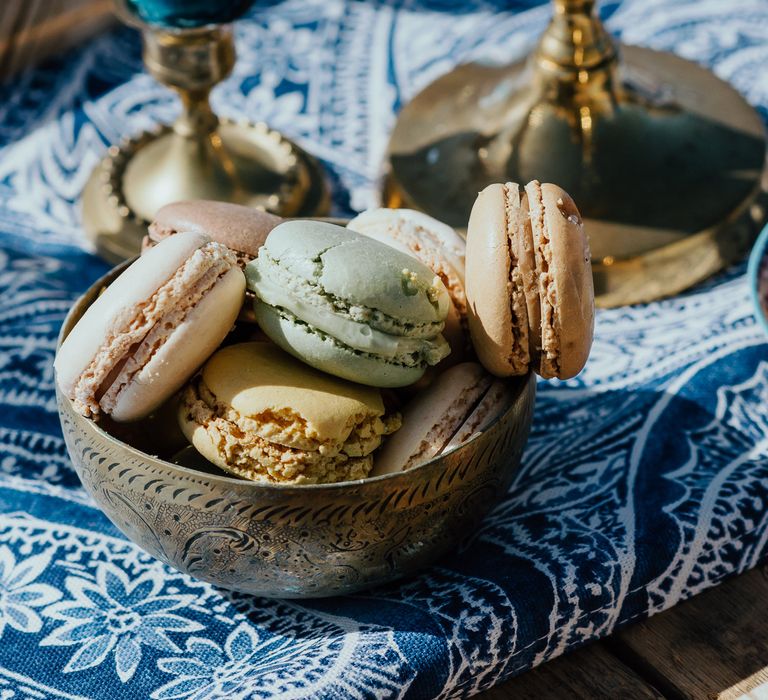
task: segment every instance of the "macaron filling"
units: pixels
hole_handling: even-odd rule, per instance
[[[552,261],[552,253],[545,221],[545,212],[541,187],[539,181],[533,181],[525,187],[528,196],[529,210],[538,275],[541,316],[541,346],[540,371],[543,377],[552,377],[560,375],[559,358],[559,341],[556,329],[556,310],[557,298],[555,284],[551,273]]]
[[[74,386],[71,397],[77,411],[87,416],[96,416],[102,411],[108,413],[112,411],[122,391],[134,375],[142,369],[177,327],[221,277],[236,265],[235,254],[217,243],[207,243],[195,251],[176,272],[145,303],[135,306],[133,316],[120,318]]]
[[[441,333],[445,322],[406,323],[379,310],[359,305],[351,305],[324,290],[319,285],[291,274],[263,248],[258,258],[246,270],[248,285],[262,302],[274,308],[277,313],[295,323],[304,324],[311,330],[333,339],[336,343],[353,351],[377,357],[389,362],[406,366],[435,365],[450,353],[450,348]]]
[[[509,351],[509,363],[516,373],[525,373],[530,361],[529,344],[528,316],[524,287],[524,282],[517,255],[517,246],[516,242],[523,224],[520,217],[520,198],[518,186],[507,182],[503,187],[504,205],[504,216],[509,262],[509,278],[508,282],[512,341]]]
[[[531,220],[529,214],[528,195],[523,193],[521,200],[521,225],[519,231],[520,235],[517,241],[517,263],[522,280],[526,306],[529,355],[529,364],[537,371],[540,365],[541,351],[541,305],[539,295],[539,281],[537,272]]]

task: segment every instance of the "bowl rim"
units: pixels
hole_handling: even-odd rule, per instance
[[[747,267],[747,274],[750,284],[750,295],[753,303],[755,315],[759,323],[767,334],[768,332],[768,317],[762,300],[760,294],[760,275],[763,264],[768,264],[766,257],[768,254],[768,224],[766,224],[761,231],[756,240],[749,257]]]
[[[455,458],[460,452],[492,430],[514,410],[524,393],[532,392],[531,401],[535,406],[537,380],[530,368],[527,374],[501,380],[509,383],[512,390],[507,408],[493,419],[483,431],[474,435],[459,447],[444,455],[437,455],[425,462],[409,470],[341,482],[308,484],[286,484],[254,481],[226,474],[211,474],[180,465],[142,451],[109,433],[96,422],[76,412],[70,399],[60,389],[57,376],[54,371],[55,392],[58,400],[66,403],[75,420],[82,421],[92,430],[116,447],[127,450],[136,458],[157,462],[173,471],[178,470],[186,475],[250,489],[285,492],[292,491],[329,491],[354,487],[366,487],[392,480],[407,478],[406,476],[432,468],[448,456]],[[65,329],[72,324],[72,317],[88,295],[112,283],[121,272],[132,264],[138,256],[113,267],[95,281],[75,300],[67,313],[58,333],[55,349],[57,353],[66,336]],[[62,414],[60,406],[58,410],[60,419]]]

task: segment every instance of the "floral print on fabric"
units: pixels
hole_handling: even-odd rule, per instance
[[[65,587],[71,598],[48,607],[45,611],[46,616],[63,623],[41,641],[41,646],[72,646],[76,649],[64,669],[64,673],[84,670],[100,665],[111,653],[114,658],[114,667],[122,683],[131,680],[141,661],[143,644],[168,653],[180,650],[169,635],[196,632],[204,629],[201,624],[172,612],[187,607],[194,602],[194,595],[161,595],[162,580],[147,574],[130,583],[126,573],[107,563],[99,566],[94,581],[74,575],[66,578]]]
[[[13,552],[6,546],[1,546],[0,551],[0,638],[8,625],[18,632],[29,633],[39,633],[43,623],[38,611],[42,607],[54,602],[61,597],[61,593],[51,586],[36,581],[50,563],[50,553],[44,553],[22,559],[17,562]]]

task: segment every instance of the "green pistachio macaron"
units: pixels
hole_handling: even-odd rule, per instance
[[[450,302],[448,292],[438,276],[427,267],[410,256],[362,235],[329,223],[296,220],[279,224],[268,237],[257,258],[246,266],[247,287],[255,293],[254,313],[263,331],[279,346],[308,364],[333,375],[364,384],[381,387],[405,386],[419,380],[428,366],[436,364],[450,352],[442,333]]]

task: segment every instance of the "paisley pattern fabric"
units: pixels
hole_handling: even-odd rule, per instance
[[[454,552],[421,576],[357,596],[299,603],[260,599],[221,591],[165,567],[125,539],[86,497],[67,458],[54,405],[52,361],[57,331],[72,300],[107,268],[89,252],[79,225],[78,198],[87,177],[108,144],[177,113],[175,98],[142,72],[138,36],[119,28],[0,87],[0,694],[15,698],[283,698],[464,697],[638,619],[654,614],[760,561],[768,551],[768,347],[753,317],[742,266],[680,297],[654,304],[599,313],[593,359],[578,380],[540,386],[534,427],[517,480],[502,504]],[[262,3],[236,27],[240,58],[232,78],[215,91],[214,101],[220,113],[265,119],[321,158],[332,181],[336,213],[342,214],[374,204],[380,165],[395,112],[415,92],[459,62],[471,59],[510,60],[525,54],[551,12],[538,2],[474,0],[289,0]],[[768,1],[741,0],[738,12],[719,0],[628,0],[600,5],[610,29],[626,41],[673,51],[710,67],[733,84],[765,114],[768,107]]]

